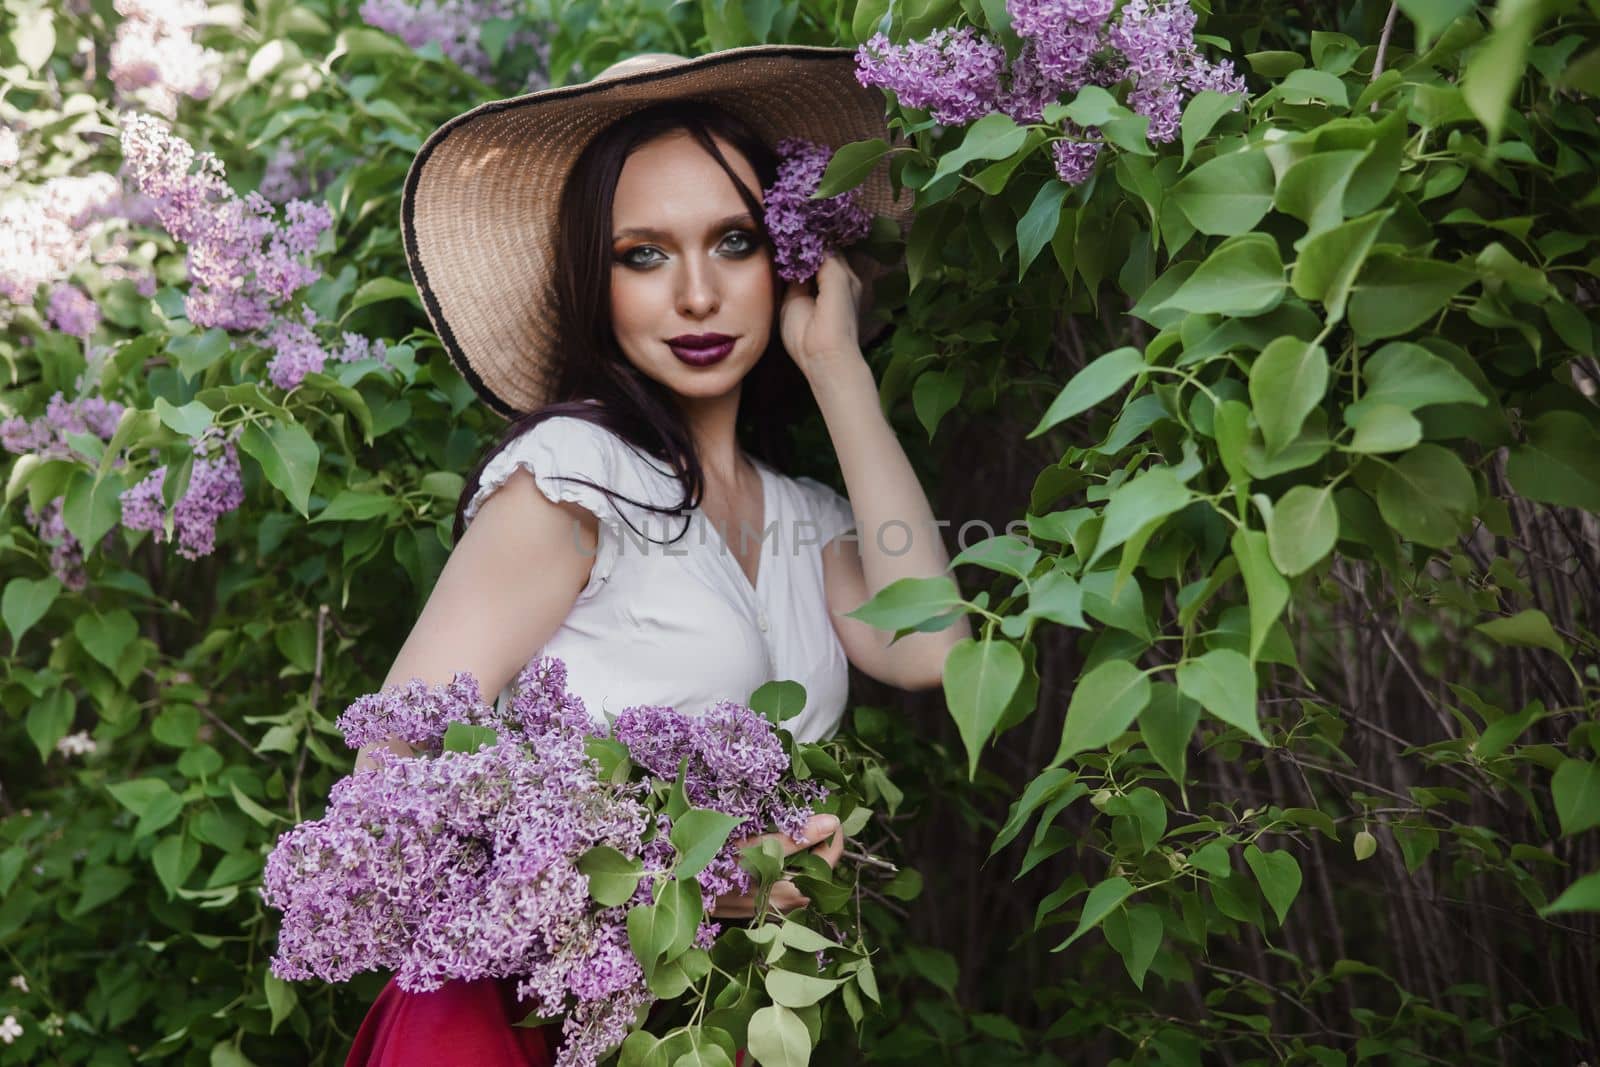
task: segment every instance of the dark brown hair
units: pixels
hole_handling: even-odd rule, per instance
[[[623,165],[631,152],[667,134],[686,130],[729,175],[750,211],[770,259],[772,245],[757,195],[739,178],[713,140],[713,133],[734,147],[750,165],[764,189],[775,181],[779,160],[774,149],[732,112],[705,101],[671,101],[630,113],[601,131],[584,149],[562,189],[559,204],[555,271],[548,302],[554,309],[555,363],[547,377],[551,402],[512,421],[500,439],[471,469],[455,512],[454,537],[458,542],[464,531],[466,506],[478,489],[485,466],[517,438],[545,419],[565,415],[602,425],[637,450],[665,462],[684,487],[683,499],[671,509],[636,501],[580,477],[571,479],[654,512],[685,516],[684,534],[688,529],[687,512],[698,506],[704,489],[703,469],[669,389],[638,371],[619,349],[611,322],[612,218],[615,191]],[[791,426],[816,409],[810,387],[782,346],[777,315],[783,285],[773,266],[774,313],[767,350],[743,380],[735,431],[741,448],[779,470],[789,467]]]

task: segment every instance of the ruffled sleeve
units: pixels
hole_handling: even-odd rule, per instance
[[[554,503],[575,502],[599,518],[595,556],[588,582],[578,596],[577,604],[589,600],[609,577],[618,557],[623,523],[611,499],[597,489],[570,478],[577,477],[614,490],[618,467],[615,437],[605,428],[574,417],[556,416],[540,422],[511,442],[485,465],[477,488],[464,509],[464,519],[469,525],[484,500],[507,481],[516,468],[528,469],[541,493]]]
[[[795,479],[805,490],[811,501],[812,517],[819,531],[818,544],[825,546],[837,536],[856,527],[853,511],[848,499],[824,483],[810,477],[800,476]]]

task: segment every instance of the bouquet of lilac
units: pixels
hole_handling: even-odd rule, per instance
[[[261,896],[283,914],[272,970],[279,978],[342,981],[366,969],[392,970],[401,989],[434,990],[449,979],[514,978],[531,1023],[562,1017],[563,1042],[558,1065],[592,1065],[622,1044],[624,1061],[676,1063],[682,1051],[697,1050],[702,1062],[731,1064],[740,1045],[755,1051],[810,1031],[822,996],[837,989],[852,1018],[861,1018],[863,994],[876,1001],[870,960],[847,911],[856,873],[804,851],[786,857],[773,839],[741,849],[737,842],[775,828],[797,838],[813,810],[833,809],[847,829],[864,826],[870,812],[849,789],[849,775],[825,745],[799,745],[771,719],[730,700],[692,717],[665,706],[627,707],[606,730],[591,721],[580,698],[567,692],[565,664],[545,656],[522,670],[503,709],[483,702],[476,679],[462,671],[449,684],[390,686],[352,702],[337,722],[352,748],[399,735],[420,753],[408,758],[377,749],[379,765],[336,782],[324,817],[284,832],[266,862]],[[725,931],[707,916],[720,894],[754,893],[758,921]],[[658,1037],[640,1029],[655,1001],[695,1001],[689,1023]],[[812,904],[787,916],[767,914],[766,894],[786,869]],[[775,712],[794,706],[793,683],[775,683]]]
[[[872,215],[859,204],[855,190],[813,200],[832,157],[832,149],[797,137],[780,140],[776,146],[780,161],[777,176],[772,186],[764,192],[764,223],[774,242],[774,257],[779,275],[790,282],[804,282],[815,276],[827,252],[842,249],[866,237],[871,231]]]

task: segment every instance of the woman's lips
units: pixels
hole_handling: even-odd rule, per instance
[[[692,366],[700,367],[712,365],[727,357],[733,349],[735,341],[729,340],[714,345],[690,346],[667,342],[670,348],[679,360]]]

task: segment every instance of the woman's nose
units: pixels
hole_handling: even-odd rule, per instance
[[[681,275],[678,299],[680,313],[693,317],[703,317],[716,311],[720,302],[719,288],[714,269],[710,264],[689,260]]]

